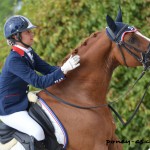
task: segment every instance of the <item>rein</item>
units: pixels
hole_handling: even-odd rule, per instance
[[[60,102],[66,105],[80,109],[94,109],[104,107],[109,107],[115,114],[123,125],[126,126],[130,123],[138,111],[140,106],[143,101],[147,91],[150,85],[150,82],[149,82],[147,87],[141,99],[137,105],[136,108],[133,113],[130,117],[125,123],[122,118],[119,114],[111,105],[112,104],[116,102],[117,100],[118,102],[118,99],[114,101],[107,104],[104,104],[92,106],[82,106],[71,103],[64,100],[53,94],[46,89],[44,89],[44,92],[49,96],[53,98],[59,102]],[[144,70],[139,77],[135,82],[131,88],[126,92],[125,96],[129,93],[140,79],[144,76],[145,72]]]
[[[81,109],[93,109],[101,107],[105,107],[109,105],[108,104],[104,104],[93,106],[82,106],[71,103],[64,100],[58,97],[50,92],[46,89],[44,89],[45,93],[53,98],[58,101],[62,103],[70,106],[73,107]]]
[[[116,110],[110,105],[109,106],[111,109],[115,114],[123,125],[126,126],[130,123],[138,111],[140,106],[142,103],[146,94],[146,92],[147,92],[150,85],[150,82],[149,82],[143,95],[141,99],[135,109],[133,113],[127,121],[125,122]]]

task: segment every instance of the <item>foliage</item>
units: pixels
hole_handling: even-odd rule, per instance
[[[62,0],[64,1],[56,0],[23,0],[22,10],[15,13],[20,14],[25,16],[29,18],[38,27],[35,31],[35,43],[33,47],[36,51],[42,58],[48,62],[53,65],[59,64],[67,54],[79,44],[83,40],[93,32],[104,29],[106,26],[106,21],[105,19],[107,13],[115,19],[118,9],[120,3],[123,13],[123,20],[127,23],[135,26],[140,29],[143,34],[148,37],[150,36],[150,26],[149,28],[150,20],[150,4],[149,0],[112,0],[110,1],[106,0],[102,1],[98,0]],[[135,107],[138,102],[142,96],[149,80],[149,72],[139,81],[132,91],[130,90],[129,96],[124,96],[127,90],[131,87],[142,71],[142,67],[134,68],[118,67],[113,75],[108,95],[108,100],[111,101],[115,100],[117,97],[118,102],[111,105],[122,115],[124,119],[129,118]],[[150,93],[148,92],[140,109],[133,121],[126,127],[123,127],[119,122],[114,115],[116,121],[117,127],[117,134],[121,140],[128,140],[132,141],[139,140],[150,140],[149,136],[150,134],[150,100],[149,102]],[[140,144],[132,143],[129,145],[124,143],[124,149],[129,150],[140,149],[145,150],[149,148],[147,143]],[[1,54],[0,59],[0,68],[2,67],[5,57],[9,51],[7,46],[2,49],[5,50],[4,54]],[[0,40],[4,38],[0,35]],[[0,44],[0,47],[5,45],[4,44]]]
[[[3,65],[3,62],[8,53],[6,42],[3,36],[3,28],[4,22],[5,22],[7,17],[11,15],[12,15],[12,14],[14,11],[14,7],[11,6],[15,6],[16,2],[16,0],[4,0],[6,1],[1,1],[0,8],[1,12],[0,13],[0,21],[1,19],[0,24],[0,47],[1,51],[0,56],[0,71]],[[2,51],[3,49],[3,53]]]
[[[1,20],[0,24],[2,25],[4,22],[4,18],[5,18],[10,15],[11,15],[11,14],[13,11],[13,7],[9,7],[12,6],[13,6],[15,1],[9,0],[4,0],[6,1],[1,1],[0,10],[4,13],[0,13],[0,20]]]

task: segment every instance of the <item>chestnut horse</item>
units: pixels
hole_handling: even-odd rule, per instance
[[[76,54],[80,55],[81,61],[80,60],[81,66],[67,74],[66,79],[46,89],[54,95],[72,104],[83,106],[100,106],[100,107],[88,109],[81,109],[64,104],[58,101],[54,98],[50,96],[43,90],[38,93],[38,94],[51,108],[55,113],[64,126],[68,134],[68,143],[67,150],[121,150],[123,146],[119,143],[111,143],[107,144],[107,140],[117,141],[118,139],[115,133],[116,127],[112,115],[111,111],[107,104],[106,95],[107,94],[112,75],[116,67],[123,65],[130,67],[134,67],[142,65],[147,66],[145,59],[149,51],[148,50],[150,40],[139,32],[136,28],[123,23],[122,18],[121,10],[120,10],[117,17],[116,22],[109,16],[106,18],[108,26],[105,30],[93,34],[83,42],[80,46],[73,50],[71,54],[66,57],[67,58],[72,54]]]

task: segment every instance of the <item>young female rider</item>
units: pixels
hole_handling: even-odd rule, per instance
[[[8,44],[12,46],[10,53],[7,58],[0,77],[0,118],[3,122],[9,126],[29,135],[34,137],[39,143],[45,139],[45,136],[43,130],[40,125],[29,116],[26,110],[28,106],[27,94],[29,89],[28,88],[29,84],[30,84],[38,88],[46,88],[65,79],[65,75],[69,71],[74,69],[80,65],[79,60],[80,62],[80,57],[77,55],[71,57],[64,63],[62,67],[51,66],[43,60],[36,54],[32,48],[33,40],[33,34],[31,29],[36,28],[27,18],[23,16],[17,15],[18,16],[13,16],[9,18],[6,22],[4,26],[4,35],[7,40]],[[41,72],[42,76],[37,74],[36,71]]]

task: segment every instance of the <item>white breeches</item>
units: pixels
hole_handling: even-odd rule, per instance
[[[19,111],[21,112],[17,112],[9,115],[1,116],[0,117],[0,118],[2,121],[3,122],[7,125],[19,131],[27,134],[34,137],[37,141],[40,141],[45,139],[44,131],[43,130],[41,126],[34,120],[30,117],[27,111]]]

